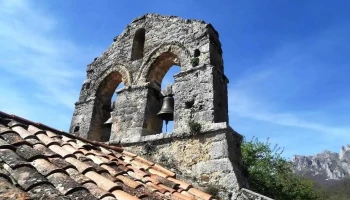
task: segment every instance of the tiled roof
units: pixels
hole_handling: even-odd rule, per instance
[[[111,146],[101,143],[90,141],[52,128],[39,123],[35,123],[19,117],[0,112],[0,199],[82,199],[86,200],[95,199],[118,199],[123,200],[146,199],[168,199],[185,200],[196,199],[205,200],[212,199],[211,195],[207,194],[176,178],[176,174],[166,169],[161,166],[129,152],[125,151],[121,147]]]

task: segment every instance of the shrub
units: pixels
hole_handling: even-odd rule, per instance
[[[292,163],[288,161],[281,155],[283,151],[275,145],[272,149],[269,142],[261,142],[254,138],[248,142],[244,140],[242,144],[242,154],[244,167],[247,174],[248,184],[252,190],[274,199],[279,200],[318,200],[325,199],[326,196],[323,190],[316,188],[316,185],[311,180],[295,175],[292,170]]]
[[[197,122],[195,122],[191,120],[191,121],[188,122],[188,125],[190,129],[191,133],[198,133],[200,132],[202,127],[201,124],[200,124]]]
[[[195,57],[191,59],[191,63],[193,67],[198,66],[199,62],[199,58],[197,57]]]

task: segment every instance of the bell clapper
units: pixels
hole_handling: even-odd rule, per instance
[[[167,131],[168,120],[165,120],[166,129],[166,133]]]

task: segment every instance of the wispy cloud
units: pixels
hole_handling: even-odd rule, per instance
[[[64,27],[59,20],[40,7],[39,4],[34,6],[32,1],[14,0],[6,0],[0,2],[0,45],[1,46],[0,53],[1,57],[0,64],[0,88],[2,95],[6,96],[7,101],[2,101],[0,105],[0,110],[2,110],[34,119],[41,120],[45,123],[47,121],[45,117],[39,118],[35,114],[23,113],[24,110],[43,109],[55,109],[58,115],[66,116],[62,112],[72,112],[74,107],[74,102],[77,100],[81,84],[84,78],[84,70],[86,65],[97,51],[91,48],[85,48],[76,44],[66,36],[58,34],[60,28]],[[66,127],[70,120],[64,123]]]
[[[342,66],[332,66],[332,62],[328,62],[328,54],[338,54],[338,51],[344,50],[344,41],[339,36],[347,34],[348,30],[343,28],[339,29],[332,28],[306,41],[294,41],[281,46],[255,66],[250,66],[250,69],[255,69],[255,71],[248,71],[242,76],[235,80],[231,80],[229,87],[229,105],[230,115],[236,118],[248,119],[257,121],[266,122],[272,127],[285,126],[285,129],[303,129],[302,133],[317,134],[317,137],[322,137],[332,139],[349,140],[350,127],[345,123],[332,123],[332,117],[325,109],[331,107],[338,102],[343,102],[350,99],[345,93],[341,93],[337,96],[331,97],[327,97],[327,92],[334,90],[346,90],[341,87],[328,89],[325,87],[336,83],[341,80],[335,80],[334,68],[338,68]],[[322,105],[316,106],[305,102],[310,95],[315,94],[312,98],[314,103],[322,101]],[[295,136],[301,139],[308,136],[295,133]],[[332,98],[328,101],[323,101],[317,98]],[[253,131],[259,132],[259,128],[257,125]],[[252,121],[250,126],[255,127]],[[331,80],[326,83],[325,80]],[[340,78],[339,74],[335,75]],[[297,109],[298,106],[303,108]],[[334,49],[340,47],[339,50]],[[287,135],[284,137],[292,137]]]

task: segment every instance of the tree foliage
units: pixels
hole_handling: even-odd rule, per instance
[[[292,170],[292,163],[282,157],[283,150],[276,145],[272,149],[268,139],[265,143],[260,141],[256,138],[254,138],[250,141],[244,140],[242,144],[242,151],[243,161],[247,175],[250,188],[254,191],[277,200],[314,200],[327,199],[324,191],[316,186],[315,183],[310,180],[294,174]]]

